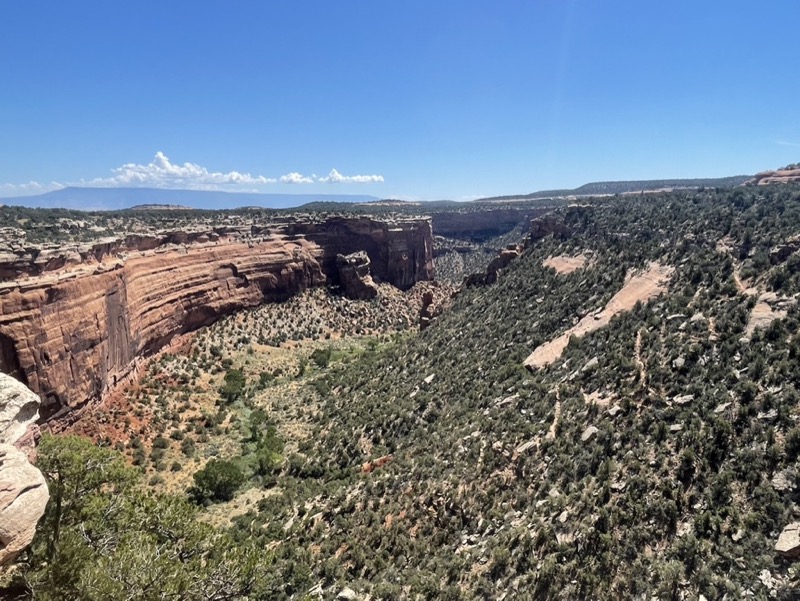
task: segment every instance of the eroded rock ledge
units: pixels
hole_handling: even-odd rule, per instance
[[[389,222],[366,217],[351,218],[333,217],[321,222],[290,221],[262,227],[222,228],[206,231],[131,236],[64,248],[10,248],[0,256],[0,371],[13,375],[42,397],[42,416],[46,420],[60,417],[99,398],[134,370],[139,359],[156,353],[176,336],[194,330],[236,310],[287,297],[313,286],[340,283],[336,257],[363,250],[369,257],[372,277],[404,289],[433,277],[431,225],[429,219],[400,219]]]

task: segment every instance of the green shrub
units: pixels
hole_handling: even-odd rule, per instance
[[[241,469],[235,463],[225,460],[211,458],[204,468],[195,473],[193,477],[195,485],[190,492],[191,496],[198,502],[211,501],[228,501],[232,499],[236,491],[245,481],[245,477]]]

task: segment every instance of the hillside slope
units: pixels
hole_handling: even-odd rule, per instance
[[[698,598],[790,596],[798,585],[793,567],[773,550],[781,530],[795,519],[800,438],[798,313],[795,298],[800,289],[800,258],[795,236],[800,232],[800,189],[793,186],[601,200],[559,211],[571,234],[566,240],[544,239],[527,250],[493,286],[467,289],[457,297],[454,308],[421,333],[355,364],[329,367],[313,432],[282,476],[283,493],[238,520],[241,530],[278,543],[292,562],[304,561],[325,591],[346,585],[377,598]],[[654,263],[668,273],[661,295],[610,318],[608,325],[571,339],[560,356],[543,367],[523,368],[527,355],[594,312],[601,312],[627,281]],[[589,259],[567,274],[542,265],[550,257],[582,255]]]

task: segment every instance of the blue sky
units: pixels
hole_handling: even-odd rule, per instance
[[[800,49],[795,25],[800,21],[800,3],[794,0],[751,2],[728,0],[649,2],[626,0],[461,1],[301,0],[136,2],[28,0],[0,3],[0,197],[36,192],[64,185],[132,185],[278,192],[358,194],[415,199],[459,199],[573,186],[596,180],[721,176],[753,172],[800,160],[800,78],[794,65]]]

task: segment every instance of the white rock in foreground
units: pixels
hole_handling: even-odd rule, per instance
[[[32,446],[32,437],[28,435],[38,418],[39,397],[21,383],[0,372],[0,566],[12,560],[32,541],[37,523],[43,514],[49,497],[46,482],[40,471],[28,462],[28,456],[21,448],[27,441]]]

